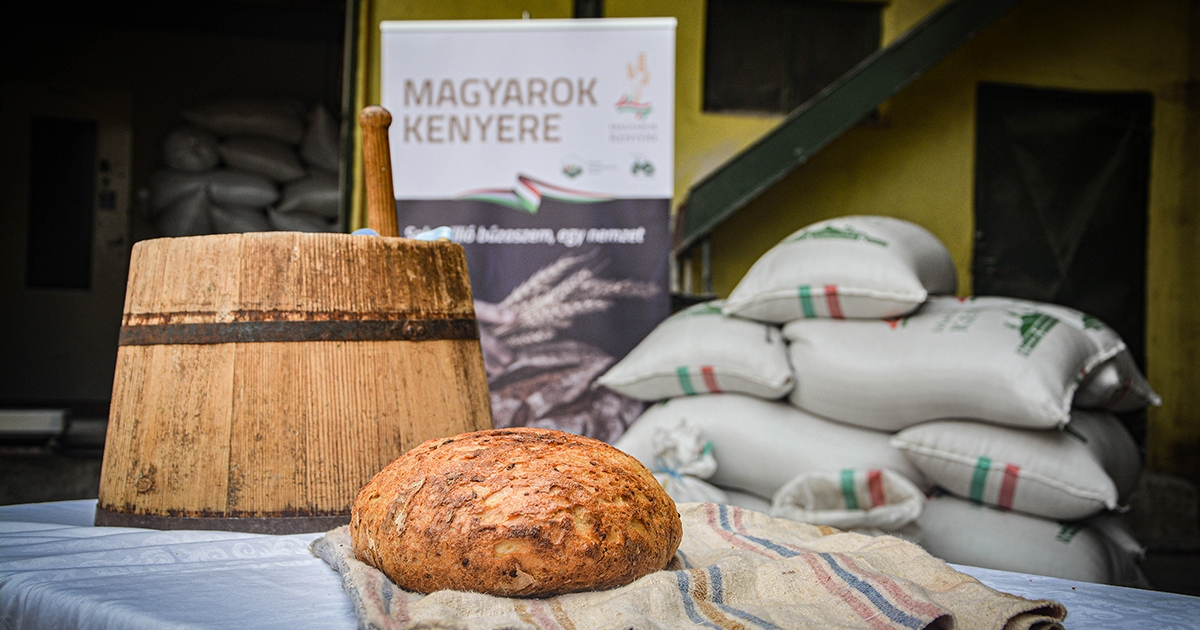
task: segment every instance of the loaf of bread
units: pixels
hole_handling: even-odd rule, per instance
[[[362,488],[353,506],[350,528],[354,552],[359,559],[381,570],[403,589],[425,593],[443,589],[466,590],[502,596],[540,597],[621,586],[667,566],[681,541],[682,525],[674,503],[642,463],[603,442],[558,431],[527,428],[515,428],[475,432],[427,441],[391,463]]]

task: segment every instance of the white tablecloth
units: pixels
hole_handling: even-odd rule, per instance
[[[92,527],[95,500],[0,506],[0,628],[100,628],[141,629],[202,628],[356,628],[355,615],[337,574],[307,548],[321,533],[281,536],[201,531],[161,531],[141,529]],[[1058,600],[1068,607],[1067,629],[1200,629],[1200,598],[969,567],[955,567],[994,588],[1030,598]]]

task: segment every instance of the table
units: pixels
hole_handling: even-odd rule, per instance
[[[91,526],[96,500],[85,500],[6,506],[0,506],[0,629],[51,628],[191,629],[210,628],[356,628],[355,613],[336,573],[307,549],[320,533],[280,536],[208,531],[166,531]],[[994,588],[1026,597],[1056,599],[1068,607],[1067,629],[1097,628],[1144,629],[1200,628],[1200,598],[963,566],[955,567]]]

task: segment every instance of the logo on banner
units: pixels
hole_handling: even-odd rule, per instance
[[[533,179],[527,176],[518,174],[516,185],[511,189],[486,189],[468,192],[461,195],[457,199],[488,202],[532,214],[536,214],[541,204],[543,197],[571,203],[596,203],[614,200],[611,196],[569,189]]]
[[[641,173],[648,177],[653,176],[655,169],[653,163],[647,159],[636,159],[631,166],[631,174],[635,176]]]
[[[572,179],[582,174],[584,171],[582,164],[582,160],[576,156],[570,156],[563,160],[562,169],[562,173],[567,177]]]
[[[616,104],[616,111],[623,113],[633,113],[638,120],[643,120],[652,112],[652,104],[648,101],[643,101],[643,89],[649,84],[650,76],[645,53],[639,53],[635,62],[626,63],[626,75],[630,82],[630,91],[622,95]]]

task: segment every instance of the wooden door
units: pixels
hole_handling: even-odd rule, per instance
[[[975,294],[1012,296],[1066,305],[1096,316],[1122,335],[1139,364],[1145,369],[1145,318],[1147,215],[1153,97],[1148,93],[1081,92],[982,83],[978,88],[975,200],[976,236],[972,271]],[[1144,430],[1144,420],[1126,420],[1140,441]]]
[[[31,85],[7,84],[0,87],[0,168],[5,175],[0,197],[0,321],[0,405],[95,409],[104,414],[111,392],[128,264],[132,97],[126,92]]]

